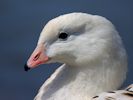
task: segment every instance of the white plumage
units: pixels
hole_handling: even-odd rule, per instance
[[[131,85],[127,88],[123,90],[119,90],[115,91],[104,92],[102,93],[98,96],[93,97],[92,100],[133,100],[133,84]]]
[[[60,16],[48,22],[41,33],[37,46],[37,47],[31,56],[27,63],[27,64],[31,69],[37,65],[44,63],[51,63],[56,62],[65,63],[59,67],[43,85],[40,89],[35,99],[36,100],[91,100],[92,97],[102,92],[115,90],[120,87],[124,80],[126,76],[127,68],[127,56],[120,37],[118,33],[110,21],[105,18],[100,16],[83,13],[72,13]],[[59,35],[64,33],[63,37]]]

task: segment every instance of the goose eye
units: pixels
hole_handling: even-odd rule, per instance
[[[60,33],[59,35],[59,39],[66,39],[68,36],[68,34],[66,33]]]

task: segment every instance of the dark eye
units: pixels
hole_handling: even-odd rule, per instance
[[[69,34],[62,32],[64,33],[60,33],[59,35],[59,39],[67,39],[68,35]]]

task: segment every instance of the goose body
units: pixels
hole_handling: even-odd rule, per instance
[[[102,92],[107,91],[112,91],[118,89],[122,84],[126,76],[127,68],[127,57],[126,52],[122,43],[122,41],[118,33],[112,23],[105,18],[97,15],[92,15],[84,13],[72,13],[68,14],[62,15],[49,21],[43,29],[39,38],[37,46],[35,50],[29,59],[26,65],[30,68],[33,68],[40,64],[59,62],[64,64],[58,68],[51,76],[42,86],[39,91],[39,92],[35,98],[35,100],[91,100],[92,97]]]

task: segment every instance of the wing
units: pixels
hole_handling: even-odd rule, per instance
[[[133,100],[133,84],[131,85],[124,90],[112,91],[102,93],[99,95],[92,98],[92,100]]]

